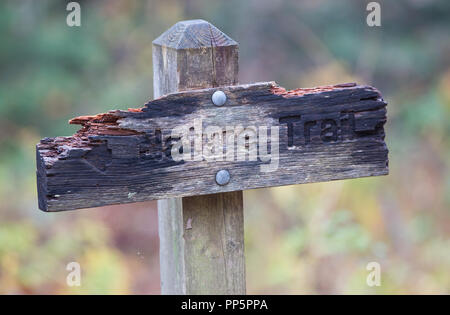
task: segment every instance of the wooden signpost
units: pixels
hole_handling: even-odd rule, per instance
[[[158,199],[159,218],[162,294],[245,294],[245,274],[242,190],[388,174],[388,151],[384,141],[384,124],[386,120],[386,104],[375,88],[351,83],[288,91],[271,82],[238,85],[238,44],[205,20],[178,22],[153,42],[154,99],[138,109],[116,110],[94,116],[80,116],[69,122],[83,126],[74,136],[43,139],[37,146],[37,183],[40,210],[57,211]]]

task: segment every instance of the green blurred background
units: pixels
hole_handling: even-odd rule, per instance
[[[152,97],[152,40],[179,20],[204,18],[240,43],[240,83],[275,80],[287,89],[353,81],[377,86],[388,102],[387,140],[390,151],[390,176],[246,191],[244,195],[247,281],[248,293],[326,294],[331,293],[450,293],[450,0],[428,0],[380,1],[382,27],[367,27],[367,1],[356,0],[334,1],[233,0],[149,1],[81,1],[81,27],[67,27],[66,1],[23,1],[0,2],[0,294],[75,293],[159,293],[159,264],[156,202],[56,213],[43,213],[37,209],[35,174],[35,145],[40,138],[73,134],[77,127],[67,125],[68,118],[120,108],[138,107]],[[66,265],[72,261],[80,262],[82,270],[82,287],[66,286]],[[381,287],[367,287],[367,263],[373,261],[381,263]]]

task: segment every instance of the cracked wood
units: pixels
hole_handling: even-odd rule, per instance
[[[43,139],[37,146],[37,179],[40,210],[56,211],[184,196],[193,196],[266,187],[381,175],[388,175],[388,151],[384,141],[384,124],[386,120],[386,104],[375,87],[346,84],[288,91],[271,82],[186,91],[169,94],[149,102],[143,108],[124,111],[116,110],[94,116],[83,116],[72,119],[70,123],[83,125],[74,136]],[[234,160],[227,159],[215,161],[204,159],[174,161],[171,153],[172,147],[178,140],[171,132],[178,126],[192,126],[201,120],[202,137],[206,137],[203,131],[209,126],[218,126],[224,130],[229,126],[242,127],[239,132],[251,131],[254,126],[279,127],[279,153],[278,168],[270,172],[261,172],[261,166],[268,163],[259,159],[253,160],[237,161],[238,150],[233,151]],[[231,174],[230,184],[223,186],[215,184],[215,172],[226,168]],[[210,96],[217,90],[225,91],[228,101],[221,107],[213,106]],[[194,154],[203,153],[195,147]],[[247,140],[245,148],[249,150],[250,144]],[[233,134],[235,141],[240,135]],[[224,153],[228,149],[224,143]]]

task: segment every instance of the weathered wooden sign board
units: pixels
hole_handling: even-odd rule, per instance
[[[158,199],[158,225],[160,244],[161,290],[162,294],[245,294],[244,222],[243,191],[247,189],[388,174],[388,159],[383,127],[386,120],[386,104],[377,90],[369,86],[360,86],[353,83],[287,91],[273,82],[238,85],[239,44],[204,19],[177,22],[153,42],[154,99],[142,108],[74,118],[69,122],[83,126],[74,136],[43,139],[37,146],[37,179],[39,207],[47,212]]]
[[[37,179],[40,210],[56,211],[175,197],[193,196],[266,187],[343,179],[388,174],[388,151],[384,141],[384,125],[386,121],[386,103],[375,88],[354,83],[288,91],[271,82],[184,91],[169,94],[149,102],[142,108],[74,118],[69,123],[82,125],[81,130],[71,137],[45,138],[37,146]],[[230,179],[224,186],[216,183],[216,174],[221,170],[229,171]],[[212,96],[217,90],[226,94],[226,102],[220,106],[213,104]]]

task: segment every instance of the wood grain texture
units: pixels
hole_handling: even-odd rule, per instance
[[[221,193],[205,196],[163,199],[158,201],[158,213],[160,246],[161,288],[162,294],[245,294],[245,271],[242,191],[227,193]],[[238,44],[232,40],[208,22],[201,20],[179,22],[153,42],[154,97],[176,91],[236,84],[238,80]]]
[[[78,135],[66,138],[44,139],[37,147],[39,200],[41,209],[51,211],[91,207],[112,204],[244,190],[248,189],[388,174],[388,151],[384,142],[384,124],[386,120],[386,104],[377,90],[368,86],[353,85],[333,86],[287,92],[272,82],[254,84],[222,87],[174,93],[149,102],[139,111],[113,111],[103,116],[84,117],[75,121],[84,125]],[[218,126],[225,131],[228,125],[236,127],[233,136],[235,141],[245,132],[250,132],[249,136],[255,143],[257,126],[279,126],[279,153],[278,168],[271,172],[262,172],[262,165],[269,164],[259,159],[252,161],[238,161],[238,151],[225,145],[223,150],[233,152],[234,160],[207,160],[207,150],[192,149],[197,160],[173,161],[171,153],[172,146],[178,142],[172,131],[181,125],[203,135],[209,126]],[[215,184],[215,173],[226,168],[231,174],[231,182],[223,187]],[[218,107],[212,104],[211,95],[217,90],[225,91],[228,99],[225,105]],[[201,128],[196,128],[201,119]]]
[[[185,249],[185,243],[184,234],[182,198],[172,198],[168,199],[158,200],[158,224],[160,244],[160,262],[161,290],[161,294],[186,294]]]
[[[180,21],[153,41],[154,79],[154,87],[155,97],[173,92],[194,89],[227,85],[234,85],[238,83],[238,44],[211,24],[203,20]]]
[[[243,195],[241,191],[182,198],[184,234],[184,259],[186,278],[186,293],[191,294],[246,294],[245,279],[244,234],[243,201]]]

